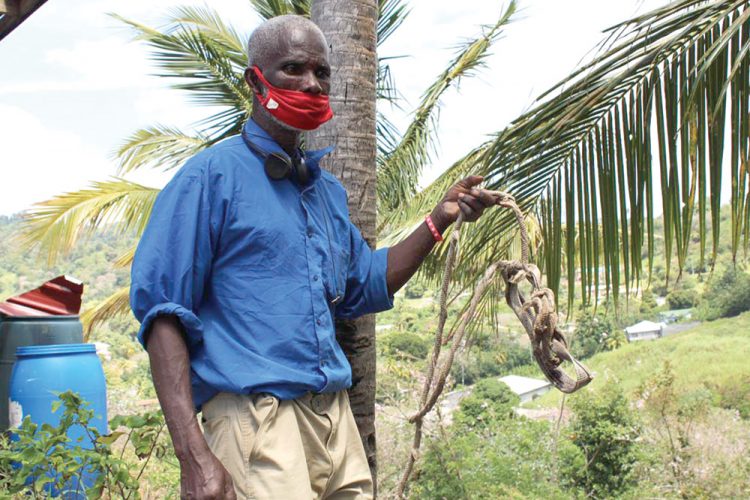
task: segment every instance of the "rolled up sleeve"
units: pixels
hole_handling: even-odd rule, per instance
[[[354,225],[350,223],[351,227],[350,235],[350,257],[346,285],[346,291],[343,301],[336,307],[336,316],[345,319],[353,319],[363,315],[387,310],[393,307],[393,296],[389,294],[386,279],[388,248],[372,250]]]
[[[185,331],[188,347],[193,347],[203,340],[203,326],[196,312],[199,308],[212,261],[211,202],[209,192],[200,173],[180,171],[157,197],[150,219],[137,248],[131,271],[130,303],[134,314],[141,323],[137,338],[145,348],[152,321],[159,316],[174,315],[179,319]]]

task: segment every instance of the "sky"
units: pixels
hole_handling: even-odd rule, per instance
[[[86,188],[93,180],[106,180],[117,174],[114,152],[134,130],[159,123],[186,129],[212,111],[188,102],[183,93],[169,88],[169,81],[153,76],[157,69],[150,64],[147,46],[133,40],[132,31],[108,14],[112,13],[156,27],[163,26],[170,10],[182,5],[206,5],[193,0],[50,0],[0,43],[0,216],[18,213],[57,194]],[[446,94],[442,102],[438,133],[438,150],[422,178],[423,185],[533,104],[535,97],[574,70],[602,40],[602,30],[621,21],[665,4],[667,0],[518,0],[520,10],[492,50],[485,69]],[[381,47],[380,56],[400,56],[389,63],[402,99],[400,109],[383,109],[402,131],[406,128],[422,93],[451,60],[458,43],[479,33],[481,24],[494,24],[507,0],[406,0],[412,12],[397,32]],[[247,0],[212,0],[209,5],[240,32],[249,34],[260,22]],[[146,171],[127,176],[131,180],[155,187],[162,187],[174,172]]]

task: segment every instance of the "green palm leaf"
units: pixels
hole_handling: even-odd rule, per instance
[[[252,6],[259,16],[263,19],[269,19],[276,16],[292,14],[310,17],[310,0],[250,0]]]
[[[130,313],[129,293],[129,286],[121,288],[105,299],[103,302],[81,314],[81,318],[84,328],[84,341],[87,341],[92,331],[99,325],[116,316],[125,315]]]
[[[108,181],[94,182],[91,188],[75,192],[63,194],[38,204],[25,215],[24,228],[20,242],[27,247],[39,247],[46,255],[50,263],[60,254],[69,251],[81,237],[88,235],[99,229],[106,228],[120,233],[133,232],[140,234],[144,229],[159,190],[121,179],[113,179]]]
[[[484,65],[484,61],[492,44],[499,38],[502,27],[509,22],[516,9],[516,2],[512,0],[495,24],[484,28],[480,36],[467,42],[460,47],[457,55],[447,68],[426,91],[411,123],[395,149],[379,159],[378,178],[378,199],[382,217],[387,219],[390,212],[401,208],[415,193],[420,173],[429,159],[437,121],[440,98],[453,85],[458,86],[462,78],[470,75]]]
[[[654,250],[655,189],[661,189],[667,262],[674,258],[681,272],[688,255],[690,229],[697,209],[700,227],[706,229],[705,215],[710,212],[714,261],[718,240],[722,172],[728,171],[732,181],[732,237],[734,254],[748,239],[748,173],[745,167],[750,153],[750,82],[750,11],[746,1],[711,1],[681,0],[609,29],[609,42],[594,60],[545,93],[538,104],[501,132],[483,149],[483,162],[474,171],[487,177],[489,188],[509,190],[527,211],[538,211],[546,236],[540,261],[547,263],[550,285],[559,283],[558,265],[565,263],[569,279],[580,269],[584,300],[595,300],[601,287],[618,299],[620,285],[638,286],[646,273],[650,274]],[[482,255],[473,245],[485,245],[495,237],[514,231],[512,221],[499,219],[480,222],[476,241],[465,243],[468,255]],[[427,206],[439,200],[438,190],[432,190],[415,201]],[[723,165],[725,134],[729,139],[730,161]],[[701,234],[700,253],[703,257],[707,235]],[[450,184],[439,178],[435,185]],[[646,254],[648,271],[642,266]],[[566,228],[555,221],[565,220]]]
[[[165,170],[171,169],[180,166],[189,158],[212,143],[208,138],[199,134],[195,136],[188,135],[176,129],[163,126],[156,125],[148,128],[139,130],[132,134],[121,147],[117,150],[116,155],[119,160],[119,174],[125,174],[137,169],[145,167],[159,168]]]

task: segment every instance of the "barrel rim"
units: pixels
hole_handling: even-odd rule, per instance
[[[71,354],[96,353],[96,345],[89,343],[80,343],[78,344],[54,344],[42,345],[22,346],[16,347],[16,355],[18,358],[25,357],[29,357],[45,355],[58,355]]]
[[[0,313],[0,323],[7,322],[7,323],[16,322],[29,322],[50,321],[54,322],[61,321],[73,321],[71,320],[80,321],[80,315],[61,315],[39,316],[7,316]]]

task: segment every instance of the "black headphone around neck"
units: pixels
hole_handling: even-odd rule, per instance
[[[281,180],[290,178],[296,181],[301,185],[307,185],[310,180],[310,173],[305,161],[304,156],[300,150],[297,150],[295,155],[291,157],[283,152],[267,152],[251,140],[246,132],[243,129],[242,138],[250,150],[258,154],[264,159],[264,169],[267,176],[274,180]]]

